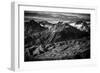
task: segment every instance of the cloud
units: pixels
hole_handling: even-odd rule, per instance
[[[76,13],[68,13],[54,12],[47,12],[43,11],[45,12],[41,11],[26,11],[24,13],[25,15],[25,19],[31,19],[40,20],[53,21],[75,21],[81,19],[86,19],[90,20],[90,14],[86,14]]]

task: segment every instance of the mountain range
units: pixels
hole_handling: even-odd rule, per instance
[[[30,20],[29,22],[25,22],[24,29],[24,39],[25,43],[24,41],[25,53],[25,61],[32,61],[39,60],[37,61],[44,60],[61,59],[68,59],[73,58],[71,59],[82,58],[90,58],[90,22],[88,21],[80,21],[69,23],[62,22],[54,23],[54,24],[47,21],[42,21],[38,22],[34,20]]]
[[[35,20],[30,20],[30,22],[25,22],[25,43],[26,47],[30,45],[30,46],[34,45],[45,44],[57,42],[62,41],[73,39],[79,39],[85,37],[89,37],[90,35],[90,27],[89,27],[90,25],[85,22],[87,21],[78,21],[73,24],[75,25],[71,25],[74,23],[69,23],[71,24],[67,23],[59,22],[55,24],[50,23],[47,21],[36,22]]]

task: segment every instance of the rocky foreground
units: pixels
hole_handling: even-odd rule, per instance
[[[35,49],[33,48],[37,46],[35,46],[33,47],[29,49],[29,48],[26,50],[33,52],[31,53],[29,52],[28,56],[27,54],[27,60],[32,61],[34,61],[39,60],[37,61],[46,60],[51,60],[66,59],[78,59],[82,58],[82,59],[86,58],[90,58],[90,44],[89,40],[81,39],[78,40],[72,40],[60,42],[55,43],[51,44],[47,44],[45,47],[45,49],[39,46],[38,45],[37,49],[32,51],[32,49]]]

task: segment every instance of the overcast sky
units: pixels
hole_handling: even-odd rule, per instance
[[[81,19],[91,20],[90,19],[90,14],[86,14],[74,13],[68,13],[54,12],[50,12],[36,11],[25,11],[24,14],[25,21],[27,21],[31,19],[38,20],[36,21],[41,21],[45,20],[51,22],[65,21],[66,22],[71,21],[75,21]]]

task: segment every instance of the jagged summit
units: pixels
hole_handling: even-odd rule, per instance
[[[81,31],[90,32],[90,22],[88,21],[79,21],[71,23],[70,24],[70,25],[80,30]]]

